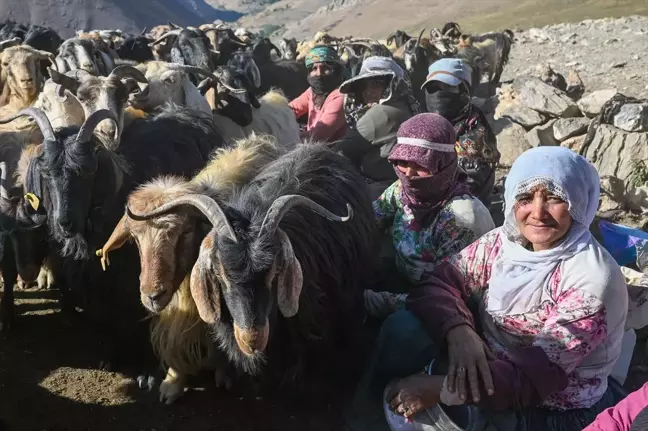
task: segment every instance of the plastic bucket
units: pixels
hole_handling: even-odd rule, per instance
[[[599,225],[600,235],[602,240],[602,244],[613,257],[619,265],[624,266],[636,262],[637,256],[637,245],[641,246],[648,242],[648,233],[638,229],[634,229],[629,227],[609,222],[604,220],[600,220]]]

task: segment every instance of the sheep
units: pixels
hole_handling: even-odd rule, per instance
[[[54,55],[45,51],[40,51],[25,45],[8,47],[0,53],[0,62],[2,69],[0,75],[3,85],[2,94],[0,98],[0,116],[5,116],[16,112],[32,104],[36,99],[42,87],[44,79],[40,62],[46,61],[54,63]]]
[[[131,66],[121,65],[112,70],[108,77],[100,77],[94,76],[83,70],[77,70],[73,72],[68,72],[70,76],[52,70],[48,71],[54,82],[72,93],[82,105],[86,118],[98,110],[105,109],[111,111],[118,120],[117,125],[108,120],[100,123],[96,129],[96,133],[101,137],[103,142],[107,144],[107,148],[113,150],[119,145],[120,139],[119,133],[125,128],[124,112],[129,95],[133,92],[139,92],[140,88],[136,85],[128,85],[121,80],[132,79],[140,83],[149,84],[144,75],[137,69]]]
[[[98,49],[93,42],[93,40],[80,38],[72,38],[63,42],[59,49],[59,53],[56,58],[57,70],[62,73],[79,69],[85,70],[93,75],[97,76],[101,75],[106,76],[111,72],[115,65],[113,59],[106,53]]]
[[[262,96],[260,100],[256,98],[253,87],[243,72],[229,67],[220,67],[213,76],[205,79],[199,86],[200,90],[207,92],[206,96],[214,114],[214,122],[224,138],[228,141],[250,135],[252,132],[268,134],[276,137],[280,144],[291,149],[299,140],[299,126],[287,99],[279,91],[271,91]]]
[[[145,213],[138,213],[128,207],[130,219],[149,220],[168,214],[180,205],[191,205],[204,214],[213,227],[201,244],[197,261],[192,270],[190,288],[201,319],[210,325],[213,336],[237,367],[252,375],[262,374],[266,378],[293,379],[302,371],[313,370],[317,359],[328,365],[348,363],[357,344],[357,335],[363,319],[362,291],[373,266],[374,244],[373,213],[364,182],[346,159],[318,145],[303,144],[266,166],[248,186],[238,190],[224,203],[205,195],[184,196]],[[345,356],[345,360],[333,358],[335,354]]]
[[[201,322],[197,308],[190,292],[189,277],[200,247],[200,243],[209,231],[199,212],[179,207],[174,212],[162,218],[146,221],[136,221],[124,215],[106,243],[98,252],[105,268],[109,263],[109,253],[121,247],[130,238],[137,238],[142,272],[140,283],[141,300],[143,305],[158,316],[152,321],[151,340],[155,351],[167,373],[165,380],[160,386],[160,399],[168,404],[172,403],[183,393],[187,375],[196,375],[200,370],[217,366],[217,380],[222,381],[227,362],[215,357],[221,351],[208,337],[208,327]],[[161,177],[141,186],[129,196],[127,207],[138,212],[145,212],[183,196],[202,194],[222,198],[230,197],[236,187],[240,187],[252,179],[264,165],[277,158],[279,151],[275,140],[271,137],[254,135],[238,142],[233,149],[219,149],[211,162],[190,181],[175,177]]]
[[[287,60],[296,60],[297,54],[297,41],[294,37],[289,39],[285,38],[282,38],[279,43],[280,51],[281,53],[280,58]]]
[[[133,263],[133,249],[120,255],[117,265],[120,270],[102,277],[100,265],[89,265],[90,251],[103,244],[122,214],[127,195],[138,185],[160,175],[192,175],[204,166],[212,150],[225,144],[215,129],[210,116],[184,107],[169,105],[164,107],[154,116],[136,120],[123,132],[121,145],[116,152],[109,151],[97,137],[92,135],[94,128],[105,119],[119,120],[108,110],[100,110],[89,116],[81,128],[68,128],[54,132],[48,122],[43,125],[44,144],[40,153],[33,162],[43,184],[44,195],[39,200],[44,203],[50,237],[60,252],[50,255],[54,276],[66,300],[83,308],[97,328],[107,332],[111,353],[127,353],[133,355],[128,349],[146,347],[137,336],[147,334],[144,327],[139,335],[133,325],[143,317],[136,295],[115,293],[111,286],[124,284],[136,289],[139,266]],[[110,309],[120,309],[120,316],[117,320]],[[136,340],[129,338],[132,331]],[[112,360],[122,359],[112,356]]]

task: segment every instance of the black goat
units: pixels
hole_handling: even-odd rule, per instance
[[[137,352],[148,346],[146,324],[139,323],[144,315],[137,292],[139,268],[136,250],[132,247],[112,264],[120,269],[113,276],[102,272],[101,267],[91,256],[90,250],[102,247],[123,214],[123,210],[128,194],[138,185],[160,175],[191,176],[205,165],[212,150],[224,144],[214,126],[210,115],[175,105],[167,105],[157,114],[148,118],[135,120],[123,131],[121,146],[117,152],[109,151],[92,133],[98,124],[105,119],[118,121],[110,111],[100,110],[89,116],[81,128],[65,128],[54,132],[47,121],[40,120],[44,141],[41,153],[32,160],[39,175],[44,195],[40,200],[47,203],[46,213],[50,236],[60,253],[50,257],[53,274],[66,302],[81,307],[99,331],[106,337],[111,361],[124,359],[139,360]],[[143,358],[150,358],[151,351],[141,351]]]
[[[303,62],[284,60],[280,60],[275,62],[271,61],[264,64],[257,64],[260,74],[261,80],[261,84],[258,90],[258,94],[265,94],[272,88],[277,88],[283,91],[288,100],[292,100],[296,98],[309,88],[308,79],[308,71]]]
[[[286,60],[296,60],[297,54],[297,49],[298,43],[295,37],[288,39],[283,37],[280,41],[281,54],[280,57]]]
[[[217,45],[213,48],[219,53],[219,57],[215,65],[226,65],[231,58],[232,54],[240,50],[245,49],[250,45],[235,35],[231,28],[223,27],[217,27],[209,30],[207,30],[216,32],[216,38],[215,38]]]
[[[12,20],[7,20],[2,24],[2,28],[0,28],[0,41],[10,40],[17,37],[21,40],[24,40],[26,35],[28,32],[28,28],[22,24],[19,24]]]
[[[225,206],[204,195],[184,196],[161,206],[149,213],[136,215],[129,210],[129,217],[140,220],[154,218],[167,213],[179,205],[193,205],[214,225],[212,230],[202,243],[200,253],[192,272],[191,287],[201,318],[212,326],[213,334],[235,365],[251,374],[259,374],[265,361],[270,370],[265,377],[292,378],[304,370],[314,371],[318,359],[328,365],[346,363],[352,358],[364,313],[362,293],[373,267],[373,214],[363,181],[346,159],[320,146],[303,144],[267,166],[248,186],[236,192]],[[345,355],[345,359],[334,360],[331,355]]]
[[[169,38],[174,37],[174,42],[171,48],[170,55],[171,62],[179,64],[198,67],[204,70],[212,71],[217,63],[216,57],[219,55],[210,50],[210,41],[203,31],[193,28],[177,28],[166,33],[148,45],[153,46],[162,42]],[[198,83],[194,80],[194,84]]]
[[[392,33],[387,37],[386,42],[388,47],[392,46],[395,48],[399,48],[405,44],[409,40],[413,38],[405,32],[400,30],[395,31],[397,32]]]
[[[49,52],[55,54],[64,41],[53,28],[36,25],[32,25],[26,35],[23,41],[24,44],[31,46],[36,49]]]
[[[283,56],[280,50],[267,38],[261,38],[255,42],[252,48],[252,55],[256,64],[259,65],[264,65],[269,63],[273,61],[270,53],[274,50],[277,54],[280,59]],[[291,59],[294,60],[294,57]]]
[[[154,60],[153,52],[149,44],[152,41],[144,35],[128,35],[116,44],[116,52],[120,59],[131,60],[140,63]]]

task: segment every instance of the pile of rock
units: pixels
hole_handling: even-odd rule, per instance
[[[541,146],[564,146],[582,154],[594,164],[604,180],[602,186],[607,201],[603,202],[601,211],[622,210],[648,212],[648,115],[648,103],[626,98],[613,89],[601,90],[584,95],[584,87],[575,72],[566,80],[547,67],[538,76],[522,75],[500,89],[491,123],[498,139],[497,146],[502,155],[500,163],[503,167],[510,166],[521,153],[531,148]],[[603,108],[606,113],[593,124],[594,118],[598,116]],[[590,127],[594,127],[586,146],[586,137]],[[644,172],[643,176],[638,176],[638,170]]]

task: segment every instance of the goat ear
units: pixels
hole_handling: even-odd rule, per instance
[[[197,307],[200,318],[205,322],[209,324],[216,323],[220,317],[220,288],[217,280],[210,268],[211,251],[216,239],[216,234],[213,229],[205,238],[202,242],[198,258],[192,269],[190,281],[190,288],[192,296]]]
[[[290,240],[283,230],[279,229],[278,234],[280,238],[281,251],[279,256],[281,269],[280,267],[277,279],[277,300],[279,309],[284,317],[292,317],[296,315],[299,309],[299,300],[303,284],[303,275],[301,266],[294,253]]]
[[[101,258],[102,268],[105,272],[110,264],[109,255],[108,257],[109,252],[121,248],[128,240],[131,236],[130,231],[127,226],[127,217],[125,214],[118,223],[110,237],[101,249],[96,251],[96,255]]]

